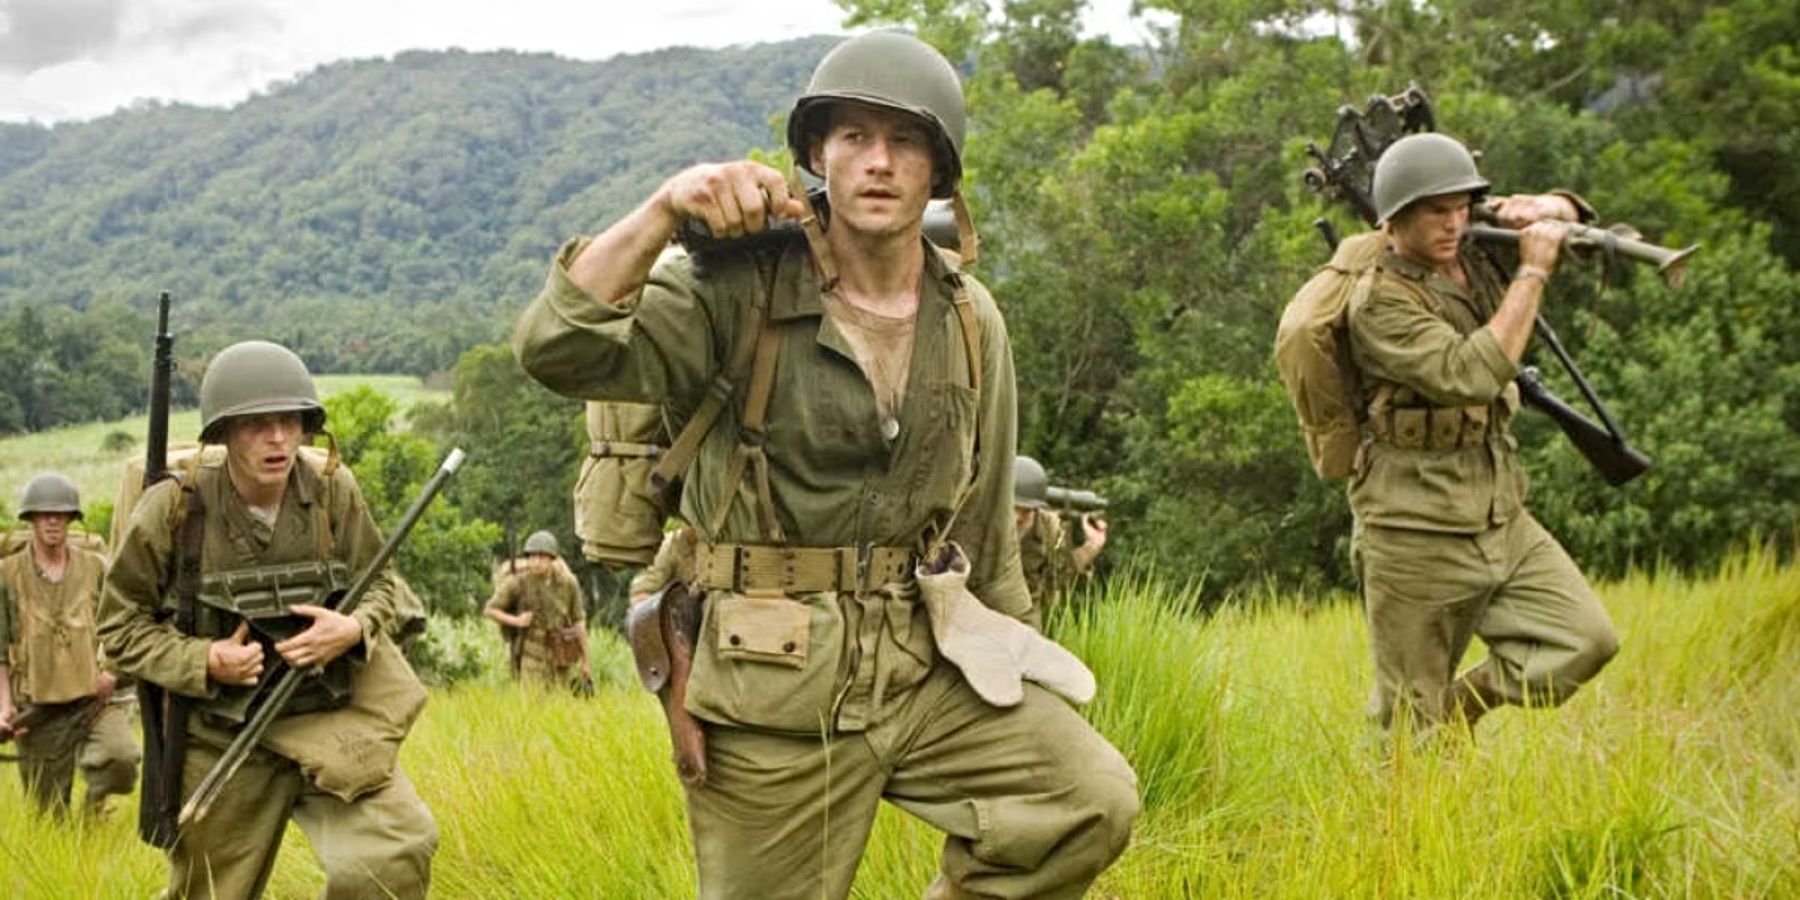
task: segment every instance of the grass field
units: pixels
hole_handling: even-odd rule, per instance
[[[21,488],[32,476],[47,469],[63,472],[77,483],[84,504],[113,498],[117,494],[121,460],[142,454],[149,416],[139,415],[115,421],[87,423],[38,433],[0,438],[0,509],[9,512],[15,508]],[[321,397],[366,384],[391,396],[403,412],[416,401],[446,399],[449,392],[428,390],[417,377],[399,375],[319,375],[315,380]],[[192,441],[198,436],[200,421],[197,409],[173,411],[169,429],[171,441]],[[128,449],[107,450],[107,439],[115,432],[122,432],[134,440]]]
[[[1148,581],[1114,578],[1104,598],[1054,628],[1094,668],[1102,688],[1089,717],[1130,758],[1140,775],[1145,808],[1131,848],[1095,889],[1095,896],[1131,898],[1800,897],[1800,570],[1752,551],[1703,580],[1648,573],[1601,588],[1623,636],[1623,652],[1594,683],[1558,712],[1502,710],[1484,722],[1477,743],[1387,756],[1360,716],[1369,678],[1363,627],[1351,602],[1234,610],[1201,621],[1186,611],[1192,598]],[[631,685],[624,650],[605,640],[595,642],[602,690],[589,700],[522,692],[495,677],[436,692],[402,759],[443,830],[433,892],[439,897],[682,897],[694,893],[680,792],[667,760],[667,742],[654,701]],[[160,857],[133,841],[130,803],[102,824],[55,825],[26,814],[16,778],[0,775],[0,895],[29,897],[146,897],[161,883]],[[855,888],[858,898],[916,898],[933,875],[939,839],[930,829],[884,808]],[[322,880],[301,835],[291,832],[269,896],[312,897]]]

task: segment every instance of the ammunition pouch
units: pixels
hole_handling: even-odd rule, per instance
[[[584,655],[584,629],[579,624],[547,632],[547,639],[550,661],[554,667],[563,668],[580,664]]]
[[[1486,441],[1492,417],[1490,407],[1484,405],[1461,407],[1389,407],[1372,410],[1368,424],[1375,441],[1380,444],[1408,450],[1448,451],[1481,445]]]
[[[295,605],[334,607],[349,586],[351,572],[343,562],[334,560],[326,562],[303,562],[260,566],[205,575],[201,580],[198,598],[196,633],[201,637],[221,638],[229,635],[242,620],[263,648],[265,673],[283,663],[273,644],[295,636],[311,625],[311,620],[288,611]],[[283,711],[283,716],[340,709],[350,702],[353,651],[327,665],[320,675],[305,680]],[[235,725],[246,721],[260,702],[262,690],[276,681],[266,677],[253,686],[221,686],[214,697],[199,703],[198,709],[208,717]]]

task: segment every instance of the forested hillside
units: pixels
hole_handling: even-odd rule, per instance
[[[425,373],[446,370],[468,346],[504,335],[507,315],[539,285],[549,252],[564,238],[620,214],[676,167],[772,144],[771,116],[784,111],[830,40],[812,40],[717,51],[674,49],[592,63],[513,53],[416,52],[325,66],[230,109],[145,105],[91,122],[56,126],[0,125],[0,313],[25,303],[78,310],[118,300],[144,310],[160,288],[175,292],[184,356],[251,334],[291,342],[320,370]],[[0,409],[0,431],[67,420],[28,416],[8,420]]]
[[[1304,187],[1305,144],[1329,139],[1337,108],[1418,83],[1436,100],[1438,127],[1472,144],[1499,193],[1567,187],[1664,245],[1703,244],[1679,293],[1640,269],[1570,261],[1556,273],[1543,310],[1655,469],[1623,489],[1609,489],[1541,416],[1524,412],[1517,429],[1538,515],[1594,574],[1647,565],[1709,566],[1734,545],[1761,538],[1792,548],[1800,500],[1800,220],[1800,6],[1759,0],[1636,4],[1527,0],[1502,5],[1301,0],[1145,1],[1165,17],[1142,48],[1079,35],[1080,0],[842,0],[851,27],[899,23],[914,28],[961,65],[971,108],[966,187],[984,238],[979,272],[1004,308],[1019,374],[1020,447],[1047,463],[1053,482],[1096,488],[1112,497],[1113,539],[1102,565],[1138,557],[1170,576],[1204,578],[1208,600],[1239,589],[1349,587],[1349,517],[1341,484],[1314,479],[1269,354],[1281,306],[1328,255],[1311,222],[1325,215],[1346,235],[1363,226]],[[564,523],[581,447],[572,434],[576,408],[527,383],[498,342],[559,241],[621,212],[676,166],[776,143],[768,117],[784,112],[830,40],[713,52],[670,51],[594,64],[515,54],[417,54],[327,67],[229,111],[149,107],[57,129],[0,127],[0,316],[37,303],[45,340],[0,336],[1,389],[50,383],[97,357],[126,370],[143,351],[97,356],[107,329],[81,327],[75,308],[144,303],[162,286],[178,292],[184,356],[253,334],[293,342],[320,371],[458,371],[457,409],[421,434],[483,440],[491,472],[463,512],[480,519]],[[0,396],[0,431],[54,423],[26,402],[10,421]],[[1547,381],[1569,399],[1575,388],[1542,353]],[[89,379],[84,392],[128,379]]]

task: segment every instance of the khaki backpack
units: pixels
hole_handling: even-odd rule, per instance
[[[1359,425],[1364,416],[1355,369],[1350,357],[1347,329],[1347,312],[1356,293],[1370,288],[1385,248],[1385,234],[1371,231],[1341,241],[1329,263],[1320,268],[1284,308],[1275,343],[1275,361],[1298,416],[1307,450],[1317,475],[1323,479],[1348,478],[1354,471],[1361,440]]]
[[[651,488],[651,474],[659,459],[668,451],[669,433],[659,406],[646,404],[593,401],[586,403],[586,423],[589,448],[574,489],[574,525],[585,559],[606,565],[640,567],[650,565],[661,542],[665,519],[674,511],[673,490]]]

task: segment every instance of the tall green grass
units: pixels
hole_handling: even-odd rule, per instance
[[[1647,572],[1601,588],[1623,636],[1623,652],[1602,675],[1559,711],[1501,710],[1483,721],[1476,740],[1393,752],[1362,718],[1370,669],[1359,609],[1344,601],[1228,609],[1204,619],[1192,614],[1193,593],[1143,578],[1115,578],[1101,595],[1056,617],[1050,627],[1093,666],[1102,687],[1088,714],[1139,769],[1145,808],[1131,848],[1098,885],[1095,896],[1134,898],[1793,897],[1800,889],[1800,571],[1753,550],[1727,561],[1710,579]],[[600,694],[588,700],[517,689],[495,669],[476,682],[437,690],[402,758],[443,832],[434,892],[441,897],[679,897],[694,892],[681,800],[656,702],[633,686],[622,646],[604,636],[594,642]],[[16,779],[0,769],[0,895],[144,897],[161,884],[159,857],[132,840],[130,805],[95,826],[43,823],[26,814]],[[884,808],[859,873],[856,897],[917,897],[933,875],[941,838],[927,827]],[[292,833],[271,888],[271,897],[312,897],[322,880],[301,837]]]

